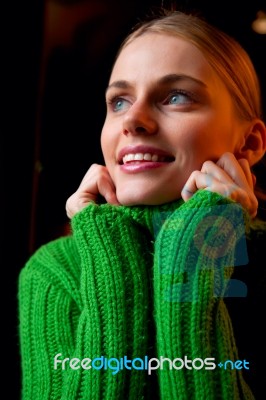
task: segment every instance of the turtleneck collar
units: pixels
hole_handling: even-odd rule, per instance
[[[93,208],[95,209],[90,211],[92,212],[104,214],[107,218],[114,219],[119,215],[123,215],[131,219],[139,225],[146,229],[148,229],[151,234],[154,235],[158,232],[165,219],[166,215],[168,216],[178,208],[185,202],[181,198],[174,201],[160,205],[147,205],[119,206],[108,204],[104,204],[98,205],[94,203],[89,203],[89,205],[83,210],[80,212],[86,212],[87,207]]]

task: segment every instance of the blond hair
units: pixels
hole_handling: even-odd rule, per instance
[[[118,52],[117,57],[123,49],[135,39],[146,33],[155,33],[166,34],[182,38],[194,44],[204,55],[210,64],[224,83],[232,97],[238,114],[240,118],[249,121],[255,118],[262,118],[261,97],[260,87],[257,74],[249,56],[244,49],[236,40],[196,15],[183,13],[178,11],[163,11],[163,15],[158,16],[150,21],[144,22],[136,26],[123,42]]]

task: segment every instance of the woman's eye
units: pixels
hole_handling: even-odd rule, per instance
[[[115,112],[123,111],[129,107],[129,101],[123,98],[117,97],[114,98],[109,101],[110,105],[111,103],[112,109]]]
[[[166,102],[166,103],[175,105],[192,103],[193,102],[190,95],[184,92],[174,92],[176,93],[172,93],[167,97]]]

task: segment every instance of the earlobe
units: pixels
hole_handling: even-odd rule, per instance
[[[238,153],[238,158],[244,158],[248,160],[250,166],[255,164],[262,158],[265,153],[266,149],[266,127],[262,120],[255,120],[249,130],[245,138],[245,141],[242,147]]]

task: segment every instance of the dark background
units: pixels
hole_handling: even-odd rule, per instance
[[[70,0],[44,1],[37,0],[18,5],[9,24],[7,35],[8,51],[8,70],[7,79],[9,96],[6,102],[11,113],[2,135],[1,158],[3,175],[1,200],[3,217],[1,263],[4,277],[2,281],[4,287],[3,318],[7,340],[8,357],[5,361],[5,371],[13,384],[8,383],[8,399],[19,399],[20,384],[20,367],[17,308],[17,281],[19,272],[32,252],[42,244],[68,231],[68,220],[65,213],[65,200],[75,191],[86,171],[93,162],[102,162],[100,147],[100,134],[105,115],[104,91],[107,84],[117,47],[133,25],[148,14],[151,7],[155,10],[162,5],[161,1]],[[220,1],[172,1],[177,10],[197,11],[208,20],[236,38],[249,53],[254,63],[261,81],[264,113],[266,105],[266,35],[259,35],[252,31],[251,24],[259,10],[266,10],[266,0],[255,0],[243,2],[224,0]],[[164,7],[171,8],[171,1],[164,1]]]

